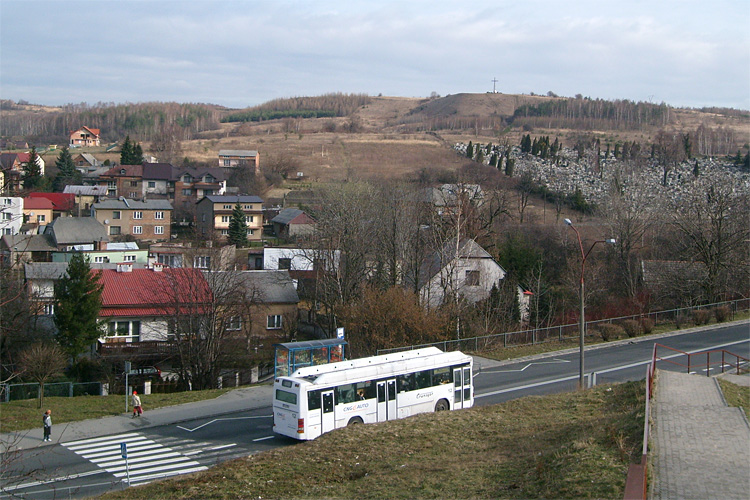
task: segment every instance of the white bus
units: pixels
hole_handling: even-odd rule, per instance
[[[410,351],[300,368],[290,376],[275,378],[273,407],[274,415],[274,432],[301,440],[313,439],[328,431],[354,424],[387,421],[427,412],[468,408],[473,406],[474,398],[472,380],[473,358],[458,351],[444,353],[434,346]]]

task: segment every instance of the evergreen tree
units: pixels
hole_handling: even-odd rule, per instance
[[[130,140],[129,134],[124,141],[121,147],[121,151],[120,162],[121,165],[127,165],[131,164],[130,161],[133,156],[133,145]]]
[[[489,163],[489,166],[493,167],[497,167],[497,164],[498,156],[496,152],[493,152],[491,155]]]
[[[32,146],[29,156],[29,160],[23,166],[23,187],[27,190],[33,190],[39,187],[43,182],[43,178],[41,173],[41,169],[38,163],[39,159],[38,155],[34,146]]]
[[[696,158],[693,169],[693,173],[694,177],[698,178],[700,174],[700,170],[698,161]]]
[[[136,143],[133,148],[133,156],[131,160],[133,165],[139,165],[143,163],[143,151],[141,146],[140,143]]]
[[[509,157],[506,158],[505,167],[505,175],[509,177],[512,177],[514,172],[514,168],[515,160]]]
[[[229,225],[229,233],[228,238],[230,243],[234,244],[238,248],[247,246],[247,228],[245,215],[239,202],[238,201],[233,210]]]
[[[68,147],[64,146],[61,150],[55,164],[58,170],[58,174],[55,178],[54,186],[54,190],[58,192],[62,191],[67,184],[75,184],[81,181],[81,174],[77,171]]]
[[[472,141],[470,141],[467,147],[466,156],[471,159],[473,159],[474,153],[474,149]]]
[[[69,355],[74,358],[83,352],[101,336],[102,332],[101,326],[97,319],[102,304],[101,299],[103,286],[100,282],[100,275],[92,273],[88,259],[84,259],[82,253],[75,253],[68,264],[67,273],[54,285],[54,292],[56,303],[54,321],[58,330],[56,335],[58,342]]]
[[[523,136],[521,140],[520,147],[522,153],[527,153],[531,152],[532,147],[532,143],[531,139],[530,134],[527,134]]]

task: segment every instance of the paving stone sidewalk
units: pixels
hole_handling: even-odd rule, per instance
[[[651,462],[654,474],[650,496],[653,500],[722,499],[750,499],[750,427],[741,408],[727,407],[715,378],[660,370],[657,376],[653,411]]]

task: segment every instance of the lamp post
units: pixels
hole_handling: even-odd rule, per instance
[[[585,263],[588,256],[595,246],[599,243],[615,244],[616,239],[598,240],[593,242],[588,251],[584,252],[582,241],[579,232],[570,219],[564,219],[565,224],[572,228],[576,234],[582,259],[581,264],[580,280],[579,285],[579,296],[580,300],[579,305],[579,380],[578,385],[580,390],[584,388],[584,348],[585,326],[585,314],[584,279]]]

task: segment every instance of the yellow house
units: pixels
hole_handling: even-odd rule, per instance
[[[25,223],[40,226],[44,226],[53,221],[53,202],[47,198],[35,197],[26,197],[23,201],[23,211]]]

